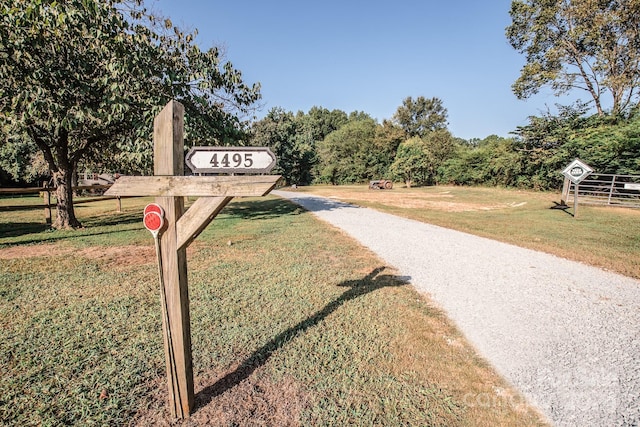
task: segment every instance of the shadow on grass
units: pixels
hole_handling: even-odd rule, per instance
[[[312,195],[301,193],[293,194],[284,192],[281,197],[285,197],[293,203],[300,205],[306,209],[314,212],[321,211],[330,211],[347,208],[352,209],[363,209],[359,206],[327,197]]]
[[[6,223],[0,223],[0,237],[18,237],[23,235],[28,234],[40,233],[51,229],[50,225],[43,223],[25,223],[10,222]]]
[[[84,227],[73,232],[53,230],[51,226],[43,223],[20,223],[14,222],[0,223],[0,237],[7,238],[15,238],[30,234],[34,235],[32,239],[3,243],[14,245],[25,245],[46,242],[53,242],[77,237],[94,236],[116,233],[126,230],[121,228],[110,230],[91,230],[100,227],[120,227],[138,223],[142,226],[142,210],[123,214],[103,214],[79,219]],[[229,204],[223,211],[224,216],[251,220],[268,219],[286,215],[295,215],[301,213],[301,208],[294,204],[282,199],[275,199],[240,201]],[[48,231],[49,233],[41,234]]]
[[[140,212],[132,212],[124,214],[102,215],[85,218],[81,221],[84,227],[93,227],[116,226],[132,224],[143,224],[143,214],[141,208]]]
[[[561,210],[565,213],[571,216],[573,216],[575,215],[567,210],[571,208],[571,207],[565,204],[556,202],[554,200],[554,206],[550,207],[550,209],[555,210]]]
[[[265,364],[274,352],[283,347],[295,337],[320,323],[344,304],[357,298],[382,288],[403,286],[407,284],[410,278],[406,277],[380,274],[386,267],[379,267],[360,280],[345,281],[337,286],[348,288],[344,293],[313,315],[294,326],[280,333],[267,343],[258,349],[250,356],[242,362],[238,368],[232,372],[219,379],[213,384],[206,387],[196,395],[196,410],[205,406],[218,396],[238,385],[249,377],[257,369]]]
[[[280,198],[267,199],[244,201],[234,201],[225,207],[222,213],[229,216],[245,219],[266,219],[275,218],[284,215],[295,215],[300,213],[300,207],[292,203]]]
[[[19,245],[27,245],[41,243],[50,243],[80,237],[105,235],[117,233],[131,230],[122,226],[134,224],[142,224],[141,213],[135,213],[128,214],[119,214],[115,216],[99,216],[84,218],[81,221],[84,228],[78,229],[74,231],[64,230],[55,230],[50,225],[42,223],[0,223],[0,237],[5,238],[18,238],[24,235],[33,235],[33,239],[2,242],[2,244]],[[114,227],[119,227],[105,231],[102,227]]]

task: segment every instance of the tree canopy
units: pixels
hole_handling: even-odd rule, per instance
[[[263,119],[254,123],[251,129],[251,145],[270,147],[277,157],[277,165],[273,173],[281,174],[287,183],[292,184],[310,183],[310,179],[307,175],[310,170],[311,154],[312,147],[306,144],[304,133],[300,132],[300,123],[293,114],[279,107],[273,107]]]
[[[398,108],[393,118],[396,123],[404,130],[408,137],[412,137],[416,136],[423,137],[428,133],[436,130],[446,128],[448,113],[441,100],[437,97],[427,98],[423,96],[419,96],[415,100],[411,97],[404,98],[402,105]]]
[[[80,226],[73,211],[71,177],[82,160],[121,162],[143,168],[150,160],[150,138],[153,116],[172,98],[185,105],[187,136],[192,140],[222,140],[236,137],[240,129],[238,116],[247,112],[260,97],[258,85],[248,86],[243,83],[241,73],[228,62],[223,64],[216,48],[201,50],[194,42],[195,33],[184,33],[170,22],[150,15],[139,0],[18,0],[0,0],[0,123],[4,144],[30,144],[40,150],[52,173],[57,188],[58,212],[54,226],[63,228]]]
[[[390,171],[395,178],[399,178],[404,180],[407,186],[415,185],[433,184],[438,182],[438,168],[454,153],[455,141],[449,131],[445,129],[439,129],[429,133],[423,137],[414,136],[399,145],[394,161],[390,167]]]
[[[321,171],[320,180],[334,184],[362,182],[370,178],[368,170],[371,165],[369,159],[370,149],[374,141],[376,126],[376,121],[369,117],[360,117],[356,113],[350,121],[327,136],[318,146],[318,151],[321,161]]]
[[[549,86],[559,95],[575,89],[587,91],[599,115],[604,115],[606,111],[604,99],[605,93],[611,97],[611,114],[616,115],[632,110],[637,104],[640,87],[640,0],[513,0],[510,7],[511,25],[506,28],[507,38],[515,50],[526,55],[526,63],[512,88],[517,97],[523,99],[535,94],[544,86]]]

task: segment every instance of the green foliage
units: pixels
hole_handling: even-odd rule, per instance
[[[349,122],[330,134],[322,141],[318,143],[319,172],[317,179],[320,182],[335,184],[358,183],[387,176],[389,168],[395,157],[397,149],[404,138],[404,133],[401,128],[386,120],[380,125],[369,116],[358,112],[350,113]]]
[[[364,112],[355,111],[348,114],[339,110],[330,111],[321,107],[314,107],[307,113],[299,112],[295,115],[280,108],[273,108],[266,117],[252,124],[250,143],[254,145],[263,145],[271,147],[278,157],[278,171],[289,184],[308,184],[312,182],[339,184],[358,183],[370,180],[390,177],[390,168],[395,159],[400,145],[407,137],[406,130],[396,121],[384,120],[381,125]],[[415,112],[411,120],[417,120],[412,126],[425,134],[425,139],[428,143],[431,168],[427,181],[436,182],[435,171],[442,161],[452,153],[453,140],[448,131],[441,129],[446,119],[446,113],[437,97],[430,100],[420,97],[415,102],[409,97],[404,103],[422,110]]]
[[[239,116],[249,112],[252,105],[259,97],[259,86],[245,86],[240,73],[229,62],[222,64],[218,49],[201,50],[193,41],[195,34],[186,34],[166,20],[162,21],[148,14],[140,1],[112,0],[73,0],[62,2],[47,0],[0,0],[0,93],[0,124],[6,137],[2,145],[27,143],[21,150],[34,145],[43,153],[59,189],[59,215],[56,225],[60,227],[77,226],[69,189],[72,173],[81,162],[103,163],[114,168],[143,170],[149,167],[152,118],[169,100],[176,99],[185,105],[187,139],[202,141],[223,140],[238,136]]]
[[[362,182],[372,177],[369,170],[375,162],[371,152],[375,137],[377,123],[369,117],[368,118],[352,120],[327,136],[323,141],[318,144],[318,152],[321,160],[320,164],[321,170],[320,181],[338,184]]]
[[[519,141],[514,138],[504,138],[492,135],[473,144],[460,144],[455,149],[455,154],[444,162],[438,171],[441,182],[459,185],[481,185],[516,186],[520,184],[522,179],[522,159],[519,150]]]
[[[299,123],[299,133],[304,135],[310,141],[316,142],[321,141],[328,135],[342,126],[347,123],[349,119],[347,114],[343,111],[335,109],[331,111],[325,108],[313,106],[307,114],[300,112],[295,116]]]
[[[634,120],[619,125],[603,124],[594,128],[585,129],[574,139],[570,140],[566,147],[568,151],[576,152],[578,157],[587,160],[592,167],[599,171],[613,171],[620,174],[640,174],[640,116]]]
[[[526,63],[512,89],[519,98],[526,98],[536,93],[544,86],[550,86],[558,95],[576,89],[587,91],[594,102],[599,115],[605,114],[602,99],[606,92],[611,96],[612,114],[617,115],[632,110],[637,103],[640,78],[640,2],[636,0],[605,0],[596,2],[589,0],[556,1],[538,0],[512,0],[510,12],[512,23],[506,30],[506,35],[514,49],[526,55]]]
[[[316,144],[341,127],[349,121],[347,114],[340,110],[329,111],[325,108],[313,106],[307,114],[300,111],[295,115],[279,107],[272,108],[264,118],[252,124],[250,131],[250,144],[256,146],[267,146],[271,148],[279,159],[274,173],[281,174],[288,184],[305,185],[310,184],[318,174],[318,156]]]
[[[356,111],[348,114],[340,110],[330,110],[320,107],[312,107],[308,113],[299,112],[295,115],[277,107],[270,110],[266,117],[252,124],[250,141],[252,145],[270,146],[279,159],[276,172],[282,174],[288,184],[309,184],[314,181],[341,183],[361,182],[376,176],[383,176],[394,157],[396,150],[404,135],[400,128],[387,121],[380,126],[367,113]]]
[[[304,135],[299,133],[299,123],[292,113],[278,107],[273,107],[265,118],[253,124],[251,138],[252,145],[270,147],[277,158],[277,165],[273,172],[282,175],[287,184],[310,183],[309,175],[313,160],[313,141],[305,140]]]
[[[560,172],[574,158],[579,157],[601,173],[640,174],[640,153],[639,142],[640,114],[629,118],[622,116],[587,116],[588,105],[583,103],[567,106],[558,106],[559,113],[530,117],[528,125],[520,127],[514,132],[518,137],[505,138],[494,135],[468,141],[454,138],[446,129],[428,129],[423,137],[406,138],[407,128],[388,120],[378,123],[362,112],[345,113],[338,110],[330,111],[320,107],[313,107],[308,114],[299,111],[295,116],[280,109],[253,125],[253,144],[270,146],[279,154],[279,170],[290,183],[307,184],[312,182],[338,184],[361,183],[371,179],[390,178],[401,180],[411,185],[428,185],[442,183],[462,185],[485,185],[542,189],[557,189],[561,187],[563,178]]]
[[[402,179],[406,184],[410,188],[414,183],[419,185],[427,182],[431,165],[428,149],[424,141],[418,137],[413,137],[399,145],[396,157],[390,169],[393,177],[397,179]]]
[[[640,174],[640,118],[627,120],[608,117],[601,118],[597,116],[587,117],[580,116],[574,109],[564,109],[558,117],[548,114],[541,117],[531,117],[529,125],[518,128],[519,138],[505,138],[491,136],[471,144],[465,144],[457,146],[456,153],[439,168],[439,177],[442,182],[461,185],[489,185],[510,186],[540,189],[560,189],[563,181],[562,169],[575,158],[579,158],[601,173]]]
[[[388,177],[390,173],[389,169],[395,159],[399,145],[405,140],[405,133],[399,126],[388,120],[384,120],[381,125],[376,126],[376,129],[372,147],[369,153],[370,160],[369,178],[381,178]]]
[[[445,129],[438,129],[428,134],[424,139],[426,143],[431,163],[429,174],[429,179],[428,183],[438,183],[436,172],[443,163],[455,153],[455,140],[449,131]]]
[[[447,130],[441,129],[432,132],[422,138],[418,137],[414,137],[400,144],[394,161],[390,169],[393,177],[397,179],[401,179],[409,186],[414,184],[421,185],[437,183],[438,179],[437,172],[441,165],[455,153],[455,140]]]
[[[4,170],[10,177],[13,181],[27,183],[48,179],[48,168],[42,156],[37,154],[37,147],[26,137],[17,135],[6,139],[8,142],[0,145],[0,170]]]
[[[581,116],[575,109],[565,108],[558,117],[548,114],[541,117],[531,117],[529,125],[519,128],[516,133],[521,137],[520,145],[522,172],[527,180],[525,184],[534,188],[547,189],[556,189],[561,187],[563,178],[560,172],[573,158],[579,158],[601,173],[640,174],[640,147],[638,137],[640,125],[640,115],[629,119],[611,116]]]
[[[412,137],[417,136],[422,137],[433,131],[440,129],[445,129],[447,125],[447,117],[448,113],[441,100],[435,97],[428,99],[423,96],[419,96],[415,101],[412,97],[405,98],[402,105],[398,108],[394,116],[394,120],[405,132],[408,137]]]

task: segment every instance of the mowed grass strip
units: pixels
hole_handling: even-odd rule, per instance
[[[542,425],[544,420],[479,357],[446,318],[427,298],[417,293],[389,266],[336,230],[316,220],[311,214],[285,201],[272,197],[236,200],[221,213],[188,250],[192,335],[197,409],[188,421],[173,424],[190,425]],[[0,211],[0,425],[168,425],[158,282],[152,238],[142,225],[141,212],[148,199],[126,199],[123,213],[115,213],[112,200],[80,206],[78,213],[86,228],[75,232],[50,231],[37,225],[42,222],[42,211]]]
[[[408,188],[397,185],[391,190],[368,190],[366,185],[352,186],[321,186],[301,187],[297,190],[335,198],[400,216],[461,231],[552,254],[598,267],[636,278],[640,278],[640,209],[579,205],[578,218],[572,216],[573,208],[564,211],[556,208],[560,200],[560,193],[544,192],[498,188],[441,186]]]

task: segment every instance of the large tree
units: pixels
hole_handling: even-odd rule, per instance
[[[41,151],[50,169],[57,192],[57,216],[54,226],[58,228],[74,228],[80,226],[73,209],[72,174],[83,159],[113,159],[127,150],[140,153],[148,150],[153,117],[168,100],[177,99],[185,105],[187,133],[193,139],[223,139],[238,129],[238,113],[246,112],[259,97],[259,87],[245,85],[239,72],[229,63],[222,64],[217,49],[201,50],[194,42],[194,33],[184,33],[168,20],[159,20],[147,13],[140,0],[0,0],[0,122],[4,144],[31,143]],[[149,156],[142,156],[128,160],[140,162]]]
[[[430,132],[447,127],[447,119],[448,113],[441,100],[437,97],[427,98],[420,96],[415,99],[408,97],[403,100],[403,104],[399,107],[393,117],[394,122],[398,124],[405,132],[408,138],[416,136],[422,137]]]
[[[409,139],[399,145],[394,161],[390,168],[390,171],[394,177],[403,179],[408,187],[414,184],[437,184],[437,176],[438,168],[455,153],[455,140],[449,131],[445,129],[439,129],[431,132],[421,138],[416,136]]]
[[[535,94],[544,86],[549,86],[559,95],[576,89],[586,91],[591,98],[599,115],[605,115],[604,95],[609,94],[611,98],[611,114],[616,115],[627,112],[637,104],[640,82],[640,0],[512,0],[510,12],[512,23],[505,31],[510,43],[517,51],[526,55],[526,63],[512,88],[518,98],[523,99]]]
[[[402,179],[408,188],[415,184],[421,185],[427,183],[432,164],[432,160],[427,145],[424,140],[417,136],[415,136],[399,144],[395,159],[390,169],[394,179]]]
[[[305,134],[307,138],[315,142],[322,141],[328,135],[348,122],[348,116],[346,112],[337,109],[331,110],[317,106],[313,106],[308,113],[298,112],[296,118],[300,125],[299,132]]]
[[[375,152],[375,140],[377,124],[371,117],[360,113],[352,113],[350,121],[335,131],[329,134],[323,141],[319,142],[317,148],[320,161],[320,180],[334,184],[342,184],[363,182],[375,176],[371,169],[375,166],[375,157],[370,156]]]
[[[390,178],[389,173],[389,169],[395,158],[399,146],[405,139],[405,134],[401,128],[389,120],[383,120],[382,124],[377,125],[374,138],[373,143],[368,152],[368,162],[369,166],[368,170],[371,178]]]
[[[337,130],[349,121],[348,115],[343,111],[337,109],[331,110],[321,107],[313,106],[306,115],[300,110],[296,115],[297,130],[296,139],[296,143],[302,151],[307,154],[304,156],[305,164],[301,165],[300,184],[308,184],[321,175],[321,171],[318,169],[320,160],[317,151],[317,144],[322,141],[331,133]],[[308,166],[308,170],[304,169]]]

